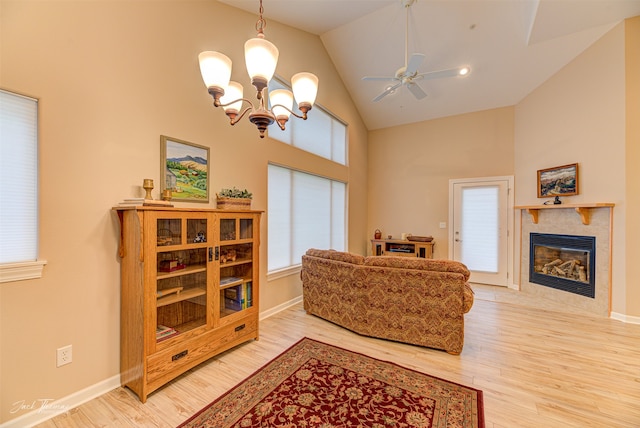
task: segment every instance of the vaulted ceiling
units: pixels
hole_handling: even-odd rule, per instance
[[[404,85],[378,102],[372,102],[391,82],[361,80],[365,76],[394,76],[397,69],[405,65],[405,34],[407,26],[407,0],[263,0],[264,17],[319,35],[367,126],[371,130],[486,109],[514,105],[625,18],[640,15],[640,0],[417,0],[408,8],[408,55],[420,53],[426,56],[419,69],[421,73],[469,65],[472,71],[469,76],[417,81],[428,96],[418,101]],[[259,0],[218,0],[223,3],[257,14]]]

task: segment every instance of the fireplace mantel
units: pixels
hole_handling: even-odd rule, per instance
[[[592,203],[590,204],[559,204],[539,205],[517,206],[515,207],[516,209],[525,210],[531,215],[533,223],[538,225],[538,220],[539,210],[544,209],[574,209],[579,214],[584,225],[590,225],[590,210],[593,208],[602,208],[613,207],[615,203]]]

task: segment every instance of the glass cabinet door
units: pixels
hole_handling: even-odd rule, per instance
[[[157,232],[155,274],[156,310],[156,343],[160,343],[207,324],[208,304],[207,286],[210,274],[208,261],[210,256],[207,244],[210,222],[207,216],[194,213],[182,214],[167,214],[157,213],[155,221]]]
[[[219,272],[220,284],[220,318],[237,313],[253,306],[253,218],[221,218],[220,223]]]

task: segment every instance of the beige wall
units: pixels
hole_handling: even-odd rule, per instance
[[[261,140],[255,127],[245,120],[232,128],[223,112],[215,109],[199,75],[197,54],[205,49],[225,52],[234,62],[233,78],[249,88],[243,58],[243,42],[255,35],[255,16],[213,1],[122,2],[107,1],[0,1],[1,34],[0,87],[40,99],[41,221],[40,257],[48,261],[42,279],[1,284],[0,423],[22,415],[26,412],[9,413],[14,403],[49,398],[59,399],[119,374],[119,265],[117,255],[118,223],[110,208],[126,197],[142,196],[142,178],[153,178],[156,184],[153,196],[158,198],[160,177],[160,135],[167,135],[211,147],[211,190],[235,186],[254,192],[253,208],[266,209],[266,163],[294,164],[302,169],[350,181],[350,249],[362,251],[365,238],[366,199],[367,135],[362,122],[318,37],[270,21],[265,35],[281,49],[277,73],[287,80],[297,71],[314,71],[320,78],[318,102],[349,124],[350,167],[341,167],[267,138]],[[301,295],[298,279],[266,282],[267,221],[263,216],[261,256],[262,277],[261,312]],[[73,364],[55,368],[55,348],[73,344]]]
[[[545,201],[537,198],[536,190],[537,170],[577,162],[579,166],[579,195],[563,198],[565,203],[587,203],[608,202],[615,203],[614,216],[612,287],[612,312],[627,314],[626,301],[627,290],[638,285],[626,282],[625,266],[629,259],[625,257],[627,212],[625,183],[626,179],[625,156],[625,82],[624,25],[620,24],[587,49],[570,63],[525,98],[516,108],[515,160],[516,178],[516,205],[540,204]]]
[[[392,235],[397,238],[404,232],[416,235],[432,235],[436,243],[434,257],[439,258],[448,258],[447,229],[439,229],[439,222],[448,222],[449,194],[449,179],[514,175],[514,140],[514,107],[506,107],[438,119],[407,125],[373,131],[369,132],[369,204],[368,239],[372,239],[375,229],[381,229],[383,236]]]

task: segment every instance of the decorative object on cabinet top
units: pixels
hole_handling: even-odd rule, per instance
[[[142,198],[126,198],[118,204],[121,206],[148,206],[169,207],[173,207],[173,205],[170,201],[162,200],[157,200]]]
[[[408,241],[421,242],[429,242],[433,241],[433,236],[420,236],[408,234],[406,238]]]
[[[216,195],[217,199],[217,209],[232,210],[237,209],[244,210],[248,210],[251,208],[252,194],[247,189],[241,190],[234,187],[230,189],[226,188],[223,189]]]
[[[158,200],[154,200],[151,193],[154,188],[154,183],[153,179],[143,179],[142,189],[146,192],[144,197],[125,198],[122,202],[119,203],[120,206],[159,206],[172,207],[170,200],[164,199]]]

